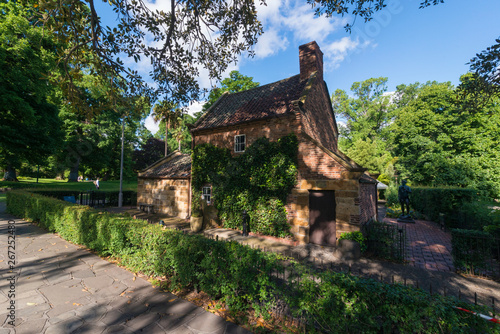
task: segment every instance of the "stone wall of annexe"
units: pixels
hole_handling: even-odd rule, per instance
[[[298,157],[299,167],[298,183],[296,187],[288,197],[287,203],[288,219],[291,226],[291,231],[300,243],[309,243],[309,190],[335,190],[336,222],[336,230],[337,238],[342,232],[360,231],[361,216],[360,218],[359,182],[360,172],[350,172],[343,166],[318,146],[303,136],[299,140],[299,153]]]
[[[154,209],[162,213],[182,218],[186,218],[190,212],[189,206],[190,200],[190,191],[189,187],[190,183],[190,179],[156,178],[144,178],[138,177],[138,196],[137,203],[154,204]]]

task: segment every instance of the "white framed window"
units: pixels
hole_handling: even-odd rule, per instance
[[[207,204],[211,204],[212,195],[211,194],[211,187],[209,186],[204,186],[202,189],[202,197],[206,202]]]
[[[234,147],[234,151],[237,152],[243,152],[245,151],[246,143],[246,135],[242,134],[244,135],[237,135],[235,136]]]

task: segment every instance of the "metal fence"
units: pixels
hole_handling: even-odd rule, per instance
[[[407,243],[406,232],[406,227],[397,225],[370,221],[363,226],[364,231],[363,231],[367,238],[367,253],[370,255],[400,262],[404,261],[406,257],[406,247]]]
[[[500,239],[481,231],[453,229],[452,232],[452,254],[455,267],[459,270],[471,275],[484,276],[500,279]]]
[[[48,191],[46,190],[37,191],[35,193],[46,196],[68,201],[75,203],[92,207],[109,207],[118,206],[119,191],[89,191],[81,192],[77,191],[55,190]],[[135,206],[137,203],[137,193],[134,191],[123,191],[123,206]]]

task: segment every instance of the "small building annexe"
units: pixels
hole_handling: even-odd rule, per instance
[[[286,205],[288,221],[295,239],[301,243],[314,243],[324,245],[334,245],[338,236],[343,232],[360,230],[361,225],[377,215],[377,181],[365,174],[366,170],[337,149],[338,130],[327,86],[323,79],[323,54],[315,41],[299,47],[300,65],[300,74],[280,81],[234,94],[224,93],[196,123],[191,130],[193,146],[206,143],[231,150],[233,155],[240,154],[259,137],[266,137],[272,142],[293,132],[298,137],[298,173],[296,186],[288,196]],[[156,210],[184,218],[190,213],[190,192],[191,162],[189,156],[174,152],[139,174],[138,201],[155,205]],[[207,193],[205,199],[212,195]]]

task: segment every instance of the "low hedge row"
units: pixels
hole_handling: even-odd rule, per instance
[[[396,284],[390,285],[341,273],[323,272],[312,275],[308,268],[292,260],[285,261],[281,255],[263,252],[232,242],[221,242],[162,228],[123,216],[101,213],[89,208],[23,191],[12,191],[7,194],[8,211],[16,216],[39,222],[39,225],[74,243],[82,244],[103,254],[115,256],[131,269],[151,275],[166,276],[169,280],[171,289],[187,288],[203,290],[214,298],[223,300],[231,311],[240,311],[252,308],[259,314],[269,317],[269,312],[279,305],[287,304],[294,316],[305,319],[309,332],[386,333],[441,333],[500,332],[500,326],[488,323],[476,316],[454,310],[453,306],[458,305],[484,313],[487,309],[462,303],[454,299],[437,295],[430,295],[424,291]],[[289,278],[285,281],[280,273],[284,270],[286,264]]]
[[[448,227],[454,227],[452,218],[463,203],[470,203],[478,200],[479,196],[477,190],[466,188],[439,188],[417,187],[413,187],[411,197],[411,205],[413,209],[427,216],[430,220],[438,222],[439,220],[439,213],[445,213],[445,221]]]

